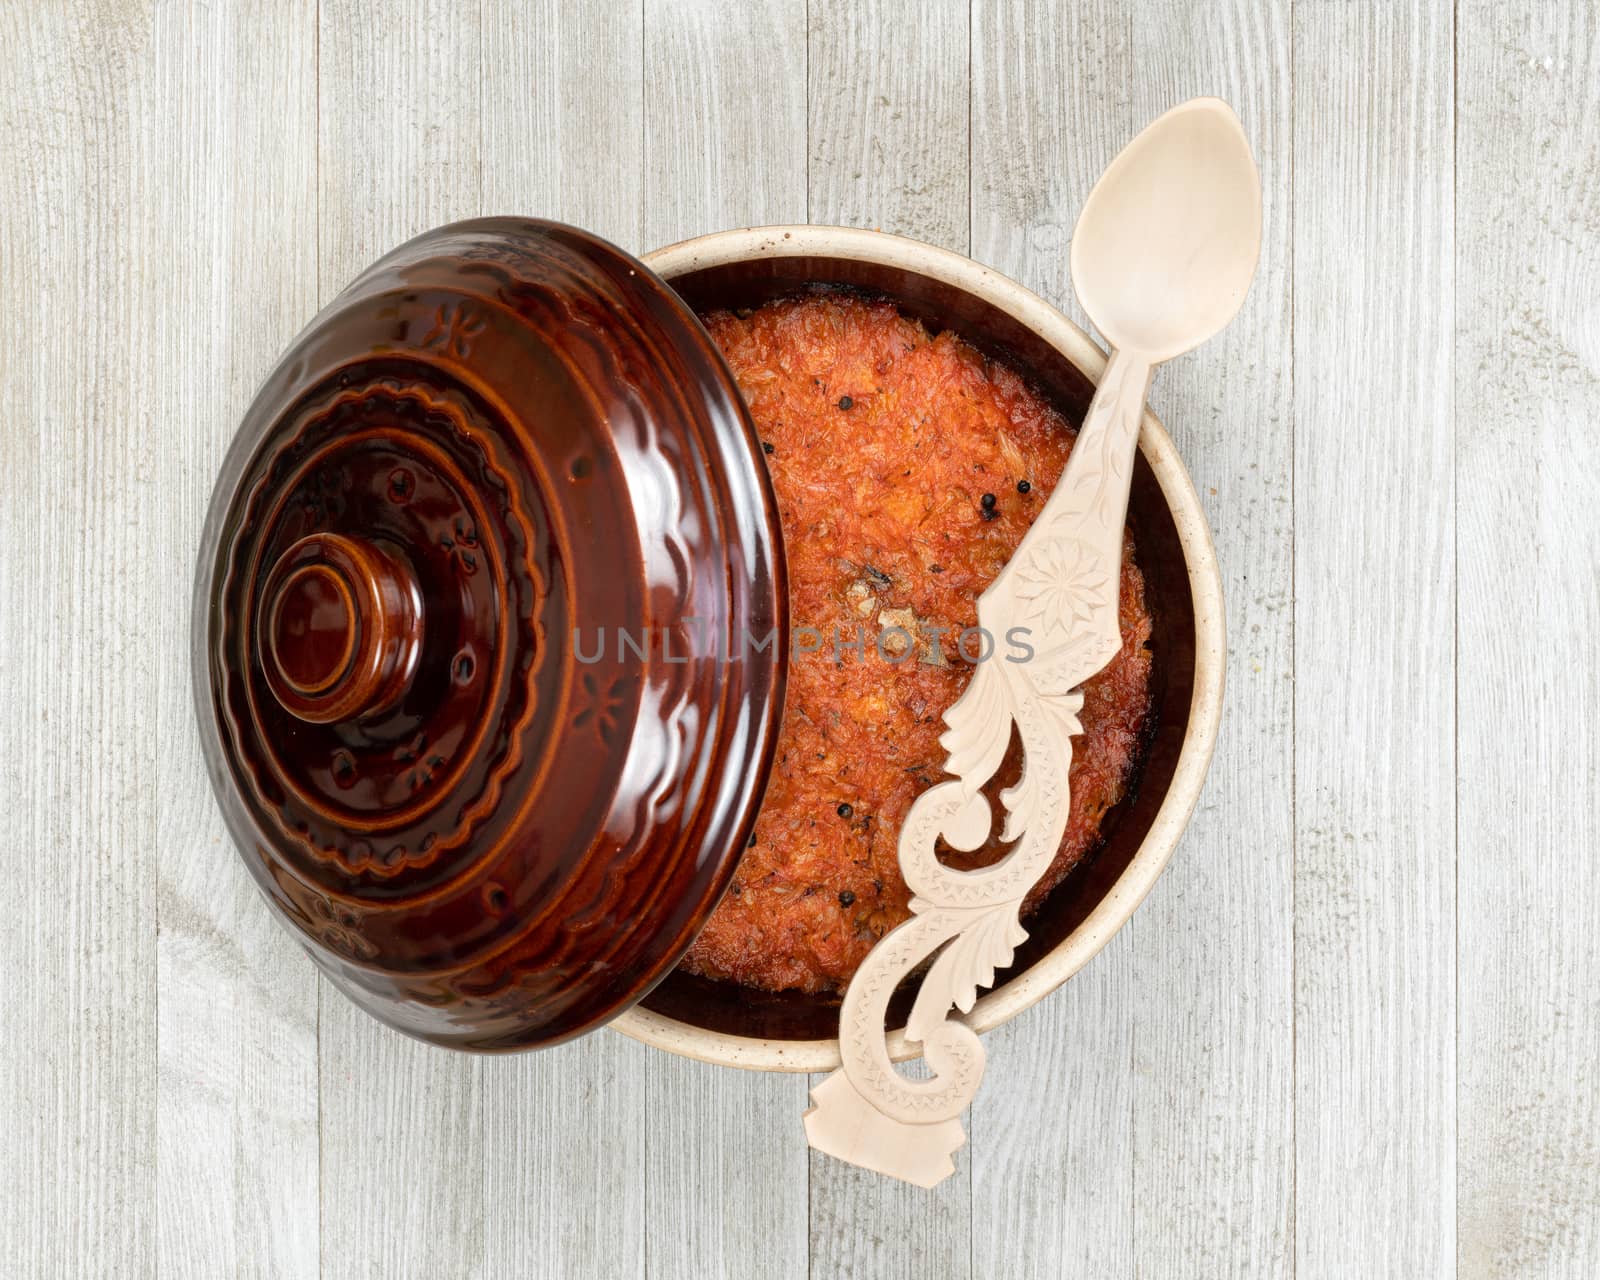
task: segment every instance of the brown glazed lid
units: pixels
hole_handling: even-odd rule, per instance
[[[632,1005],[676,964],[731,880],[764,786],[781,707],[787,623],[780,534],[757,438],[733,380],[691,310],[639,261],[589,234],[551,222],[495,218],[440,228],[400,247],[362,274],[300,334],[244,418],[212,497],[198,569],[193,634],[196,707],[209,774],[234,839],[266,897],[337,986],[386,1023],[435,1043],[485,1051],[541,1045],[584,1032]]]

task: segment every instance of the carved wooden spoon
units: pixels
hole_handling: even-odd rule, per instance
[[[919,795],[900,834],[897,857],[912,895],[912,917],[875,945],[850,983],[840,1015],[841,1066],[816,1089],[805,1121],[810,1145],[839,1158],[926,1187],[953,1173],[952,1153],[965,1140],[958,1117],[976,1094],[984,1066],[982,1042],[951,1010],[967,1012],[1026,936],[1018,915],[1025,896],[1053,862],[1066,828],[1070,801],[1067,782],[1083,684],[1121,649],[1118,603],[1122,541],[1134,452],[1153,368],[1211,338],[1236,315],[1253,277],[1260,246],[1260,185],[1247,140],[1233,111],[1217,98],[1199,98],[1168,111],[1125,148],[1097,183],[1080,216],[1070,252],[1074,285],[1085,309],[1113,350],[1060,482],[1007,566],[978,601],[979,624],[992,636],[1026,628],[1035,656],[1027,663],[980,662],[962,698],[945,714],[948,780]],[[1002,764],[1014,726],[1024,749],[1022,776],[1002,794],[1010,851],[995,865],[965,873],[944,866],[935,855],[939,840],[967,852],[987,841],[994,816],[982,790]],[[886,1035],[887,1006],[896,986],[933,956],[907,1023],[906,1040],[920,1044],[932,1077],[912,1081],[893,1067]]]

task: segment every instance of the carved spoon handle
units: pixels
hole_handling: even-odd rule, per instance
[[[839,1025],[842,1066],[816,1089],[806,1123],[810,1145],[848,1161],[930,1187],[954,1170],[950,1155],[964,1140],[958,1116],[976,1092],[985,1060],[977,1035],[949,1012],[968,1012],[1026,935],[1018,919],[1024,896],[1051,864],[1065,830],[1070,802],[1067,779],[1082,700],[1078,687],[1117,654],[1120,556],[1134,449],[1152,369],[1218,333],[1239,309],[1254,272],[1261,236],[1260,185],[1247,140],[1233,112],[1217,99],[1195,99],[1167,112],[1124,149],[1095,186],[1080,216],[1071,247],[1073,284],[1087,313],[1114,349],[1060,483],[1010,562],[978,602],[978,621],[992,636],[1023,628],[1035,652],[1028,663],[981,662],[961,698],[945,713],[948,780],[921,794],[909,812],[896,852],[913,896],[911,918],[878,942],[857,972],[846,994]],[[1023,745],[1023,775],[1002,794],[1010,852],[996,865],[967,873],[946,868],[936,857],[939,842],[970,851],[987,840],[993,816],[983,790],[1000,766],[1014,731]],[[905,1036],[921,1046],[933,1078],[911,1081],[893,1069],[884,1018],[895,987],[931,957]]]
[[[1018,918],[1025,896],[1046,872],[1059,849],[1071,808],[1067,783],[1082,697],[1077,687],[1114,657],[1121,645],[1118,611],[1122,534],[1132,463],[1151,365],[1118,352],[1107,367],[1059,485],[1005,569],[978,601],[979,623],[993,635],[1023,629],[1035,653],[1029,663],[980,662],[960,700],[945,714],[948,780],[919,795],[900,833],[897,854],[912,898],[912,917],[883,938],[868,955],[847,989],[840,1020],[841,1067],[813,1092],[816,1105],[805,1117],[810,1143],[831,1155],[929,1187],[954,1170],[950,1155],[965,1140],[958,1117],[977,1093],[985,1057],[977,1036],[951,1013],[968,1012],[1027,935]],[[936,855],[941,840],[960,850],[976,849],[988,839],[994,816],[982,790],[1001,765],[1015,728],[1023,746],[1023,776],[1002,794],[1010,852],[993,866],[965,873],[945,866]],[[908,1040],[920,1044],[932,1077],[913,1081],[895,1071],[887,1042],[887,1006],[898,984],[932,958],[905,1031]]]

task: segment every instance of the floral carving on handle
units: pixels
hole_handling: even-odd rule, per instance
[[[1019,919],[1024,897],[1052,864],[1069,820],[1071,739],[1080,733],[1081,684],[1107,664],[1121,648],[1118,605],[1122,538],[1132,461],[1150,368],[1120,353],[1112,358],[1061,481],[1013,557],[978,602],[978,624],[991,635],[1026,627],[1035,657],[1023,663],[993,659],[976,665],[970,685],[944,716],[947,779],[918,796],[899,835],[898,859],[912,896],[912,916],[873,947],[844,996],[840,1025],[841,1066],[816,1089],[805,1122],[812,1147],[919,1185],[932,1186],[953,1171],[952,1153],[965,1140],[958,1118],[976,1094],[985,1061],[979,1037],[952,1013],[968,1013],[1027,935]],[[998,863],[969,872],[946,867],[936,855],[941,841],[960,851],[973,851],[987,842],[995,816],[983,789],[995,777],[1016,731],[1024,758],[1018,781],[1000,793],[1008,851]],[[919,1044],[932,1075],[920,1081],[899,1074],[891,1060],[887,1031],[889,1001],[902,981],[931,959],[906,1025],[906,1040]]]

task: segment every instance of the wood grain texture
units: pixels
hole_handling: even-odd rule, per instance
[[[1600,812],[1600,683],[1593,658],[1600,621],[1600,435],[1600,12],[1582,0],[1514,8],[1475,1],[1461,5],[1457,163],[1457,392],[1460,898],[1459,1249],[1462,1276],[1590,1277],[1600,1271],[1600,870],[1595,858]]]
[[[1446,6],[1312,3],[1295,9],[1293,404],[1295,414],[1296,1266],[1305,1275],[1434,1277],[1452,1274],[1455,1260],[1455,780],[1453,288],[1453,16]]]
[[[271,919],[224,829],[200,760],[194,728],[189,659],[191,576],[213,480],[240,417],[279,353],[316,311],[316,29],[314,2],[230,8],[175,4],[159,11],[149,46],[155,84],[150,121],[163,124],[152,140],[154,224],[145,297],[153,312],[161,448],[155,454],[157,545],[171,558],[168,570],[148,578],[157,670],[157,798],[159,1038],[157,1216],[159,1270],[164,1276],[314,1277],[319,1265],[316,973],[292,938]]]
[[[644,230],[648,249],[731,226],[805,221],[805,0],[756,0],[731,6],[711,0],[645,0]]]
[[[1295,636],[1293,558],[1297,520],[1291,246],[1293,231],[1291,16],[1287,0],[1162,1],[1133,9],[1134,117],[1142,123],[1196,94],[1219,94],[1235,106],[1257,157],[1263,189],[1263,246],[1257,275],[1245,306],[1229,327],[1202,348],[1162,367],[1151,397],[1187,464],[1212,524],[1224,582],[1229,643],[1225,714],[1206,792],[1173,864],[1129,926],[1134,969],[1135,1274],[1283,1276],[1292,1269],[1295,1125],[1293,1097]],[[1342,717],[1312,717],[1306,727],[1336,745],[1350,732]],[[1319,1257],[1305,1275],[1334,1275],[1338,1260]]]
[[[364,1015],[323,982],[320,1007],[322,1275],[397,1280],[404,1277],[485,1275],[485,1061],[412,1041]],[[440,1],[372,4],[321,0],[319,43],[319,294],[324,305],[370,260],[433,225],[481,212],[482,43],[477,10]]]
[[[647,1232],[649,1275],[664,1277],[717,1277],[731,1280],[802,1280],[811,1274],[808,1205],[814,1214],[816,1204],[808,1185],[808,1160],[801,1118],[807,1106],[805,1075],[782,1076],[732,1070],[674,1057],[632,1045],[643,1056],[640,1073],[648,1090]]]
[[[482,34],[478,11],[436,0],[420,4],[319,0],[319,290],[323,304],[332,299],[354,274],[391,248],[439,223],[475,215],[482,210],[481,118],[483,106]]]
[[[819,223],[869,227],[909,235],[965,253],[969,244],[970,11],[966,0],[811,0],[809,7],[809,110],[810,220]]]
[[[1066,1258],[1080,1274],[1111,1278],[1134,1274],[1133,1034],[1138,997],[1127,930],[1060,992],[985,1038],[988,1055],[984,1085],[971,1109],[972,1255],[987,1260],[980,1273],[991,1277],[1055,1277]],[[1125,6],[1111,2],[978,0],[972,22],[972,256],[1020,281],[1085,324],[1072,290],[1067,252],[1078,211],[1105,166],[1141,124],[1132,113],[1133,51]],[[1037,1213],[1041,1201],[1055,1206],[1050,1214]]]
[[[878,226],[966,252],[971,238],[968,183],[969,15],[966,3],[883,0],[849,6],[812,0],[808,32],[809,84],[809,208],[811,222]],[[971,1206],[972,1151],[980,1140],[970,1110],[962,1118],[969,1145],[956,1155],[956,1173],[930,1192],[893,1181],[810,1151],[811,1265],[813,1276],[972,1276]],[[812,1075],[813,1088],[826,1077]]]
[[[160,482],[147,253],[156,215],[148,203],[152,97],[146,11],[60,3],[0,10],[0,511],[0,810],[6,820],[0,939],[0,1090],[5,1120],[0,1145],[0,1269],[19,1275],[150,1274],[155,1257],[156,1041],[157,719],[152,710],[160,601],[150,582],[169,568],[161,555]]]
[[[1334,0],[1020,0],[830,0],[410,3],[55,0],[0,9],[0,811],[8,817],[0,1014],[0,1273],[24,1277],[271,1276],[1350,1276],[1589,1277],[1600,1271],[1600,878],[1592,857],[1600,798],[1600,688],[1592,664],[1600,554],[1600,19],[1586,0],[1341,3]],[[1232,653],[1223,733],[1205,799],[1170,871],[1130,926],[1067,988],[989,1038],[990,1068],[955,1178],[930,1196],[805,1153],[805,1079],[709,1069],[604,1033],[541,1055],[477,1061],[417,1045],[372,1023],[328,989],[256,900],[208,797],[190,724],[187,641],[191,565],[216,465],[252,392],[291,335],[363,265],[413,233],[479,211],[557,215],[637,249],[741,223],[812,219],[884,226],[973,252],[1077,314],[1066,269],[1070,227],[1097,172],[1137,128],[1184,95],[1221,92],[1237,106],[1261,159],[1266,221],[1262,268],[1245,311],[1223,337],[1163,372],[1153,392],[1210,512],[1225,577]]]
[[[476,1199],[484,1216],[484,1263],[477,1273],[486,1276],[629,1276],[646,1274],[646,1229],[651,1217],[646,1208],[645,1146],[653,1131],[643,1100],[647,1048],[604,1032],[546,1052],[485,1059],[482,1074],[485,1160],[481,1169],[465,1167],[451,1177],[461,1183],[461,1196]]]
[[[652,246],[641,243],[644,166],[644,79],[643,0],[596,5],[577,0],[485,0],[482,9],[482,206],[485,213],[556,218],[583,227],[636,253]]]

